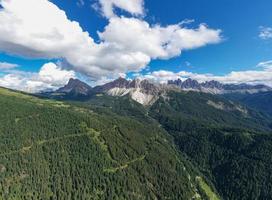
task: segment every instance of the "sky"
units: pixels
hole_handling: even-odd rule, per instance
[[[192,78],[201,82],[215,80],[225,83],[233,83],[264,84],[272,86],[272,0],[247,1],[243,0],[167,0],[58,0],[0,0],[0,86],[31,92],[57,89],[67,83],[70,78],[79,78],[93,86],[103,84],[121,76],[129,79],[138,78],[145,78],[155,82],[165,83],[169,80]]]

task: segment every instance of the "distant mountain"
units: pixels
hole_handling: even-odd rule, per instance
[[[272,91],[272,88],[265,85],[260,85],[238,84],[223,84],[219,82],[214,80],[201,83],[197,81],[190,78],[184,81],[180,80],[169,81],[167,85],[157,84],[152,83],[145,79],[137,79],[130,81],[123,78],[119,78],[119,79],[101,86],[94,88],[94,90],[105,93],[112,96],[122,96],[129,95],[133,99],[138,102],[144,105],[150,105],[154,103],[159,97],[169,91],[176,91],[177,89],[181,91],[192,91],[208,93],[213,94],[230,94],[234,93],[249,94],[253,94],[263,92]]]
[[[182,89],[186,89],[199,90],[201,89],[201,85],[195,80],[193,80],[189,78],[190,79],[185,80],[184,82],[181,80],[180,79],[172,81],[168,81],[169,86],[170,85],[174,85],[178,86]]]
[[[88,96],[92,88],[87,84],[77,79],[73,79],[71,78],[68,83],[68,84],[63,87],[58,89],[56,92],[59,93],[63,93],[68,94],[74,96]]]
[[[120,78],[110,83],[92,88],[79,81],[73,79],[64,87],[53,93],[49,97],[73,98],[74,101],[58,101],[35,97],[27,94],[0,88],[0,131],[1,135],[0,146],[0,195],[5,199],[53,199],[189,199],[230,199],[234,200],[247,199],[272,199],[272,144],[272,121],[270,117],[217,95],[206,93],[183,90],[175,85],[157,85],[144,80],[137,79],[130,81]],[[134,94],[150,95],[159,99],[148,106],[144,106],[131,99]],[[197,85],[197,81],[187,80],[185,84],[187,88]],[[83,101],[74,97],[82,94],[87,95]]]
[[[160,120],[169,125],[177,123],[182,120],[183,124],[186,128],[185,122],[189,124],[194,127],[201,124],[201,125],[206,126],[210,124],[222,125],[232,127],[240,127],[259,130],[261,129],[266,131],[272,129],[272,125],[271,118],[269,118],[265,115],[247,107],[242,104],[236,103],[234,101],[228,100],[219,95],[214,95],[206,93],[195,92],[191,91],[187,92],[181,92],[169,91],[167,94],[167,98],[159,98],[151,107],[150,115],[153,112],[153,117]]]
[[[40,94],[38,95],[41,96],[57,99],[67,99],[65,100],[71,99],[75,100],[84,99],[88,99],[100,94],[106,94],[110,96],[128,96],[139,103],[143,105],[149,105],[155,102],[159,97],[162,90],[159,85],[152,84],[147,80],[136,79],[131,81],[120,77],[113,81],[100,86],[97,86],[93,88],[87,84],[77,79],[70,79],[67,85],[53,92],[49,92]]]
[[[239,102],[250,107],[271,115],[272,115],[272,103],[271,105],[272,99],[272,91],[267,91],[269,92],[262,92],[251,94],[228,94],[224,94],[223,96],[228,99]]]
[[[96,86],[94,89],[95,92],[102,93],[106,91],[111,90],[113,88],[129,88],[130,81],[129,81],[125,79],[120,77],[120,78],[117,79],[113,81],[100,86]]]
[[[158,100],[160,96],[165,96],[166,93],[170,91],[192,91],[208,93],[213,94],[232,94],[236,93],[241,94],[253,94],[257,93],[271,91],[272,93],[272,88],[264,85],[232,84],[223,84],[217,81],[208,81],[203,83],[199,83],[199,82],[190,78],[184,81],[180,80],[181,79],[168,81],[168,84],[160,84],[152,83],[145,79],[141,79],[127,80],[121,77],[113,81],[100,86],[97,86],[93,88],[87,84],[77,79],[70,79],[67,85],[59,89],[54,92],[44,93],[41,95],[44,96],[59,99],[88,99],[96,95],[105,94],[111,96],[128,96],[139,103],[143,105],[151,105]]]
[[[218,94],[237,93],[247,93],[252,94],[262,92],[272,91],[272,88],[269,87],[265,85],[259,85],[239,84],[223,84],[219,82],[214,80],[201,83],[195,80],[190,79],[183,81],[179,79],[177,80],[172,80],[168,81],[168,85],[174,85],[178,87],[182,90],[196,91],[214,94]]]
[[[134,100],[141,104],[146,105],[152,104],[153,103],[158,99],[160,92],[160,88],[146,80],[136,79],[132,81],[127,81],[127,84],[123,85],[119,84],[120,85],[115,85],[106,91],[107,94],[113,96],[123,96],[128,95]],[[122,78],[117,80],[118,81],[123,82]]]
[[[147,80],[137,79],[135,79],[131,81],[120,77],[120,78],[117,79],[111,82],[104,85],[93,88],[92,92],[95,93],[103,93],[107,94],[111,96],[124,96],[128,95],[129,96],[134,100],[141,104],[146,105],[148,105],[154,103],[158,98],[161,91],[160,87],[156,85],[151,83]]]

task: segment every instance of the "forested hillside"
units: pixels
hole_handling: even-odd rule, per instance
[[[140,121],[133,117],[117,115],[109,109],[80,107],[76,105],[50,100],[45,100],[0,88],[0,95],[0,195],[0,199],[22,199],[26,200],[33,199],[51,200],[88,199],[200,199],[219,198],[209,181],[198,172],[197,168],[192,166],[190,162],[177,152],[171,143],[171,139],[168,135],[156,122],[146,121]]]
[[[156,118],[161,123],[165,124],[169,129],[180,130],[181,131],[185,126],[188,130],[197,126],[203,126],[212,125],[234,127],[238,128],[242,127],[250,129],[259,130],[270,131],[272,128],[272,120],[267,116],[263,114],[238,104],[210,94],[201,93],[197,92],[169,92],[167,98],[160,98],[151,108],[152,117]]]
[[[65,200],[74,199],[165,199],[224,199],[229,200],[272,199],[272,160],[270,155],[272,151],[271,119],[265,115],[223,98],[208,94],[192,92],[171,92],[157,100],[152,106],[144,106],[132,100],[129,96],[115,97],[99,94],[83,101],[68,101],[64,102],[39,98],[1,88],[0,93],[0,137],[0,200],[21,199]]]
[[[272,92],[270,91],[268,92],[264,92],[252,94],[241,94],[237,93],[231,94],[227,94],[223,95],[225,98],[233,100],[244,104],[248,106],[257,110],[259,110],[272,116],[272,103],[271,105],[272,99]]]
[[[223,199],[231,200],[268,199],[272,199],[272,167],[272,159],[271,154],[272,150],[271,119],[266,119],[261,115],[252,111],[248,110],[247,115],[243,114],[242,110],[232,111],[226,107],[228,102],[216,97],[199,93],[171,93],[168,99],[161,99],[150,108],[150,114],[161,123],[164,128],[174,137],[174,141],[181,152],[185,153],[195,166],[197,166],[201,171],[216,187]],[[218,102],[215,104],[207,104],[208,101]],[[223,102],[225,106],[223,110]],[[214,105],[222,105],[217,107]]]

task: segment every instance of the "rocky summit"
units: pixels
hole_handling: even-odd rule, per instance
[[[184,81],[183,81],[179,79],[177,80],[172,80],[168,81],[168,85],[172,85],[176,86],[182,90],[196,91],[214,94],[218,94],[237,93],[248,93],[252,94],[262,92],[272,91],[272,88],[269,87],[265,85],[259,85],[239,84],[223,84],[219,82],[214,80],[201,83],[195,80],[190,79],[190,78]]]
[[[161,96],[165,96],[168,91],[191,91],[200,92],[219,95],[230,94],[253,94],[265,92],[271,92],[272,88],[265,85],[234,84],[224,84],[214,80],[201,83],[195,80],[189,78],[184,81],[179,79],[175,80],[171,80],[166,84],[153,83],[146,79],[142,79],[138,78],[133,80],[129,80],[120,77],[120,78],[100,86],[92,87],[85,83],[77,79],[70,79],[68,83],[63,87],[53,92],[49,95],[63,99],[68,99],[91,98],[93,95],[104,94],[111,96],[128,96],[137,102],[143,105],[151,105]]]

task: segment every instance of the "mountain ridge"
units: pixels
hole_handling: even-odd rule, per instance
[[[4,178],[0,192],[7,197],[18,197],[18,199],[34,199],[58,199],[61,192],[63,199],[71,199],[71,195],[76,195],[78,199],[85,199],[92,194],[96,199],[154,199],[271,199],[271,146],[272,138],[271,134],[272,126],[270,118],[266,118],[244,107],[239,107],[221,96],[199,92],[185,91],[187,92],[168,91],[166,98],[160,94],[159,99],[150,106],[143,106],[127,96],[111,96],[106,94],[96,95],[85,101],[60,101],[36,98],[30,95],[0,89],[1,116],[0,130],[3,134],[0,144],[3,148],[0,155],[0,176]],[[137,80],[131,87],[150,90],[150,84]],[[17,182],[10,182],[16,178],[21,180]],[[56,180],[57,184],[52,185],[51,180]]]
[[[204,82],[200,83],[197,81],[190,78],[186,79],[188,80],[182,81],[181,79],[173,80],[168,81],[168,85],[174,85],[182,89],[182,90],[186,90],[202,92],[214,94],[238,93],[248,93],[252,94],[262,92],[272,91],[272,88],[268,86],[261,84],[256,85],[252,85],[244,83],[240,84],[224,84],[214,80]]]
[[[112,96],[125,96],[127,95],[139,103],[146,106],[151,105],[158,100],[159,96],[165,96],[168,91],[191,91],[207,93],[218,95],[237,93],[246,94],[253,94],[263,92],[268,92],[272,91],[272,88],[265,85],[234,84],[224,84],[214,80],[201,83],[195,80],[189,78],[183,82],[181,79],[173,80],[168,81],[167,84],[162,84],[150,82],[149,80],[137,78],[133,80],[128,80],[124,78],[120,77],[113,81],[107,83],[103,85],[92,87],[85,83],[77,79],[70,79],[68,83],[63,87],[55,91],[56,92],[47,93],[47,95],[65,99],[68,98],[74,99],[79,98],[88,98],[94,95],[102,94],[106,94]]]

